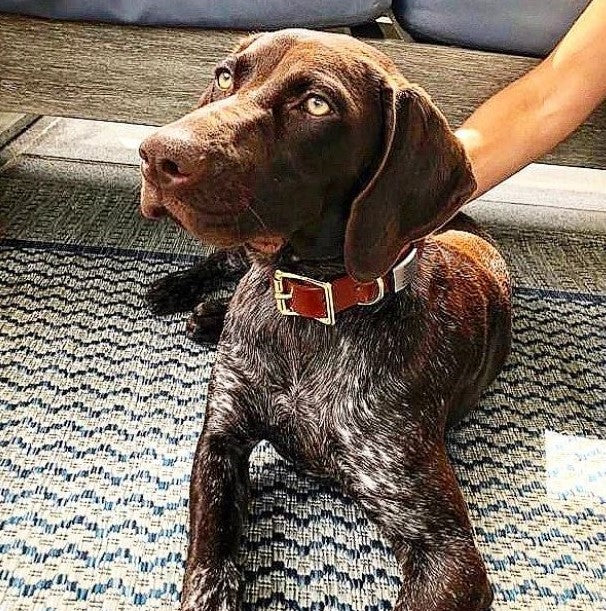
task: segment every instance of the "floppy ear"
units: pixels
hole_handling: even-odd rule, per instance
[[[469,162],[462,146],[451,131],[445,118],[421,88],[408,85],[400,87],[384,83],[382,93],[384,123],[384,152],[375,174],[353,202],[347,226],[345,240],[345,263],[348,274],[358,281],[367,282],[384,275],[395,262],[405,245],[426,236],[447,222],[465,202],[475,189],[475,183]]]

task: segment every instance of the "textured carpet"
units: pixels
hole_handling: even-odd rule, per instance
[[[176,609],[185,554],[188,480],[194,446],[203,422],[207,382],[214,355],[213,348],[196,346],[183,337],[183,318],[151,319],[141,299],[146,285],[154,278],[185,265],[198,248],[169,226],[145,224],[134,215],[134,174],[128,167],[28,160],[7,166],[0,175],[0,220],[6,231],[0,246],[0,609]],[[449,448],[470,509],[478,543],[496,589],[495,611],[561,609],[606,610],[606,296],[603,289],[606,241],[598,236],[520,234],[503,227],[495,229],[516,275],[514,351],[507,368],[482,400],[481,408],[449,435]],[[327,484],[300,477],[265,444],[256,449],[251,466],[253,496],[249,521],[242,543],[247,609],[371,611],[390,609],[400,581],[389,546],[353,503]]]

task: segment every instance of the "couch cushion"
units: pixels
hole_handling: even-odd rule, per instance
[[[394,0],[394,10],[400,22],[410,33],[431,41],[450,43],[468,47],[530,55],[545,56],[566,32],[589,2],[589,0]]]
[[[0,12],[6,12],[57,19],[101,21],[132,24],[192,26],[212,28],[257,29],[273,29],[298,26],[323,27],[364,23],[381,15],[390,8],[391,0],[290,0],[96,0],[76,0],[69,2],[62,0],[0,0]]]

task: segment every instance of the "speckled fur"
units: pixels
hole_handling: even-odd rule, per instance
[[[252,256],[253,264],[240,282],[228,310],[213,373],[205,427],[195,459],[192,481],[192,541],[185,584],[184,609],[224,609],[203,603],[202,592],[215,591],[217,572],[208,572],[210,584],[199,578],[201,567],[233,561],[246,502],[247,462],[251,449],[262,439],[267,439],[302,471],[335,480],[364,507],[388,537],[403,571],[404,583],[396,610],[482,611],[490,607],[491,595],[484,567],[474,544],[466,508],[445,451],[444,434],[447,422],[459,419],[474,406],[480,394],[500,369],[509,347],[509,310],[502,307],[510,295],[506,282],[495,282],[493,273],[506,280],[505,265],[495,249],[480,237],[473,237],[486,261],[469,258],[456,247],[461,231],[448,230],[426,241],[417,276],[410,287],[372,314],[361,307],[341,314],[337,326],[326,327],[312,320],[284,317],[277,312],[270,284],[271,271],[277,266],[309,274],[310,267]],[[462,300],[460,286],[467,288]],[[324,267],[316,276],[328,273]]]

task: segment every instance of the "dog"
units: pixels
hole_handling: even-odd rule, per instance
[[[345,35],[293,29],[247,37],[216,69],[213,82],[203,93],[197,109],[145,139],[140,149],[142,180],[141,213],[149,219],[167,215],[196,237],[221,249],[192,269],[166,277],[153,285],[148,297],[156,314],[195,309],[187,327],[191,337],[201,341],[220,337],[209,392],[206,418],[195,454],[190,487],[190,538],[181,602],[184,611],[235,611],[242,606],[236,554],[247,503],[249,454],[262,438],[303,471],[332,479],[376,521],[393,549],[403,578],[396,611],[486,611],[494,598],[487,573],[474,540],[466,506],[445,448],[445,429],[461,420],[499,373],[509,353],[511,340],[510,285],[506,265],[492,243],[470,220],[456,214],[476,188],[469,161],[446,121],[422,89],[408,82],[389,58],[367,44]],[[205,300],[205,292],[218,277],[241,279],[230,302]]]

